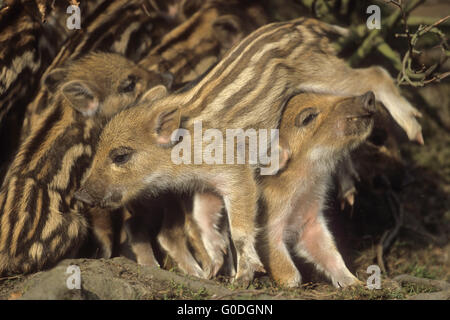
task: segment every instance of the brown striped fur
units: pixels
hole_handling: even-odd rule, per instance
[[[0,103],[1,107],[0,112],[0,120],[2,120],[7,113],[15,104],[19,102],[23,104],[25,98],[31,98],[40,77],[50,63],[58,47],[65,38],[52,31],[52,27],[41,23],[37,16],[37,8],[34,8],[31,3],[22,3],[15,1],[12,5],[3,7],[0,12],[0,27],[2,31],[0,38]],[[51,44],[49,38],[52,38]]]
[[[0,181],[4,180],[3,175],[11,158],[19,143],[20,129],[26,105],[31,101],[39,84],[39,79],[49,64],[62,40],[61,36],[54,33],[51,27],[41,22],[38,16],[38,11],[32,3],[22,3],[17,1],[0,9],[0,133],[0,147],[2,151],[0,158]],[[53,38],[50,44],[49,37]]]
[[[73,193],[79,186],[86,170],[88,169],[95,150],[95,145],[102,123],[116,111],[133,103],[140,98],[146,89],[156,84],[164,83],[164,79],[158,74],[146,71],[130,61],[116,54],[92,53],[72,63],[56,73],[64,73],[55,86],[55,93],[50,100],[51,105],[45,108],[44,116],[37,122],[30,134],[23,142],[8,172],[0,192],[0,273],[4,272],[19,273],[39,270],[76,251],[87,233],[86,208],[73,198]],[[97,111],[86,116],[72,107],[81,96],[86,101],[97,101]],[[133,85],[129,85],[132,78]]]
[[[175,26],[176,22],[154,12],[147,4],[145,0],[119,0],[117,1],[102,1],[96,7],[92,9],[92,13],[83,16],[81,29],[72,31],[69,38],[63,43],[58,53],[44,74],[43,78],[55,69],[64,65],[69,61],[77,59],[93,51],[99,51],[117,53],[136,62],[154,46],[159,43],[161,37]],[[32,103],[27,107],[27,111],[22,132],[22,137],[26,136],[34,125],[42,116],[45,106],[48,106],[48,92],[45,85],[43,85]]]
[[[234,44],[259,27],[269,22],[269,15],[261,1],[248,0],[238,1],[211,0],[204,2],[203,6],[184,22],[163,37],[160,44],[152,49],[147,56],[140,61],[141,65],[148,69],[163,72],[169,71],[175,75],[175,84],[187,83],[199,77],[218,61]]]
[[[0,12],[0,27],[1,31],[0,50],[0,129],[2,156],[0,157],[1,165],[0,180],[3,180],[3,175],[20,142],[22,124],[27,105],[33,100],[38,91],[41,77],[50,64],[64,42],[73,31],[68,30],[66,25],[68,1],[46,2],[45,8],[41,7],[45,1],[22,0],[14,0],[7,2]],[[88,18],[98,5],[105,0],[93,0],[91,1],[81,1],[80,5],[83,21]]]

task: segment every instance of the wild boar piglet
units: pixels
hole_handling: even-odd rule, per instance
[[[289,254],[293,252],[311,262],[328,276],[336,287],[344,287],[359,282],[347,268],[335,244],[332,236],[327,226],[323,211],[326,205],[327,193],[331,184],[334,169],[349,153],[367,138],[373,128],[373,115],[375,111],[375,95],[370,91],[361,96],[347,97],[303,93],[295,96],[288,102],[280,123],[280,139],[284,149],[283,155],[287,163],[279,174],[262,178],[260,183],[263,204],[260,217],[261,225],[261,244],[258,248],[260,256],[266,269],[276,281],[287,286],[298,286],[301,282],[301,276]]]

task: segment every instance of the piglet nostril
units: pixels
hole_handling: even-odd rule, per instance
[[[80,189],[74,193],[74,198],[89,205],[92,205],[94,201],[94,200],[85,189]]]
[[[375,105],[375,101],[376,102],[374,93],[372,91],[368,91],[362,96],[363,108],[371,113],[374,113],[376,109]]]

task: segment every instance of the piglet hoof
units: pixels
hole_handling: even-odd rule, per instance
[[[421,145],[424,145],[425,144],[423,136],[421,131],[419,131],[416,135],[414,141],[415,141]]]
[[[243,266],[242,265],[238,267],[238,270],[236,275],[233,281],[234,284],[237,284],[247,289],[253,280],[254,276],[254,271],[249,265]]]
[[[280,285],[289,288],[295,288],[300,286],[302,282],[302,278],[301,275],[298,271],[291,275],[285,273],[285,274],[277,276],[274,276],[276,282]]]
[[[255,272],[265,272],[265,270],[262,264],[259,260],[255,261],[247,261],[244,263],[239,263],[238,268],[234,283],[235,281],[245,287],[248,287],[253,280]]]
[[[207,264],[209,265],[202,266],[203,270],[204,278],[207,279],[212,279],[214,276],[213,268],[211,264]]]
[[[364,284],[354,276],[350,274],[351,275],[346,275],[338,278],[334,278],[332,279],[333,285],[337,288],[344,288],[352,286],[361,286]]]
[[[224,259],[223,255],[217,255],[207,261],[202,261],[202,268],[206,279],[211,279],[217,275],[221,269],[224,263]]]
[[[110,259],[112,256],[112,248],[105,246],[103,246],[101,250],[101,254],[96,258]]]
[[[248,268],[238,268],[238,271],[233,281],[234,284],[237,284],[247,289],[253,280],[254,276],[254,272]]]
[[[422,129],[420,125],[415,118],[416,117],[422,117],[421,113],[416,110],[413,114],[414,117],[409,118],[406,122],[407,122],[404,128],[406,132],[408,137],[410,141],[415,141],[421,145],[424,145],[424,141],[422,133]]]
[[[191,264],[182,264],[184,265],[179,264],[179,268],[185,273],[189,275],[195,276],[195,277],[203,279],[207,279],[209,274],[196,263]]]
[[[222,261],[218,263],[211,261],[212,262],[208,264],[203,267],[203,271],[206,279],[211,279],[215,277],[219,272],[223,264],[223,258]]]
[[[137,263],[140,265],[151,267],[160,268],[160,266],[159,264],[154,257],[148,256],[138,256],[137,259]]]
[[[239,271],[236,276],[233,280],[232,283],[237,285],[246,289],[249,287],[253,280],[254,275],[253,273],[239,274]]]
[[[216,260],[213,260],[212,267],[212,277],[216,276],[219,272],[222,267],[224,262],[224,258],[222,254],[219,258],[218,256]]]

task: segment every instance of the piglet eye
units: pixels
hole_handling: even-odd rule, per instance
[[[317,114],[312,114],[308,115],[302,122],[302,125],[305,126],[307,125],[314,120],[317,116]]]
[[[109,156],[112,162],[117,165],[122,165],[126,163],[130,160],[132,155],[134,152],[134,150],[130,148],[126,147],[121,147],[114,149],[110,152]]]
[[[137,84],[138,79],[137,77],[133,75],[129,75],[127,79],[121,82],[121,83],[118,89],[119,93],[127,93],[131,92],[135,90],[136,82]]]
[[[307,108],[303,110],[297,115],[297,116],[295,120],[295,126],[300,127],[304,127],[308,125],[318,116],[319,112],[317,109],[313,108]]]
[[[131,155],[129,154],[121,154],[123,155],[118,155],[114,157],[113,162],[116,164],[123,164],[125,163],[130,159]]]

